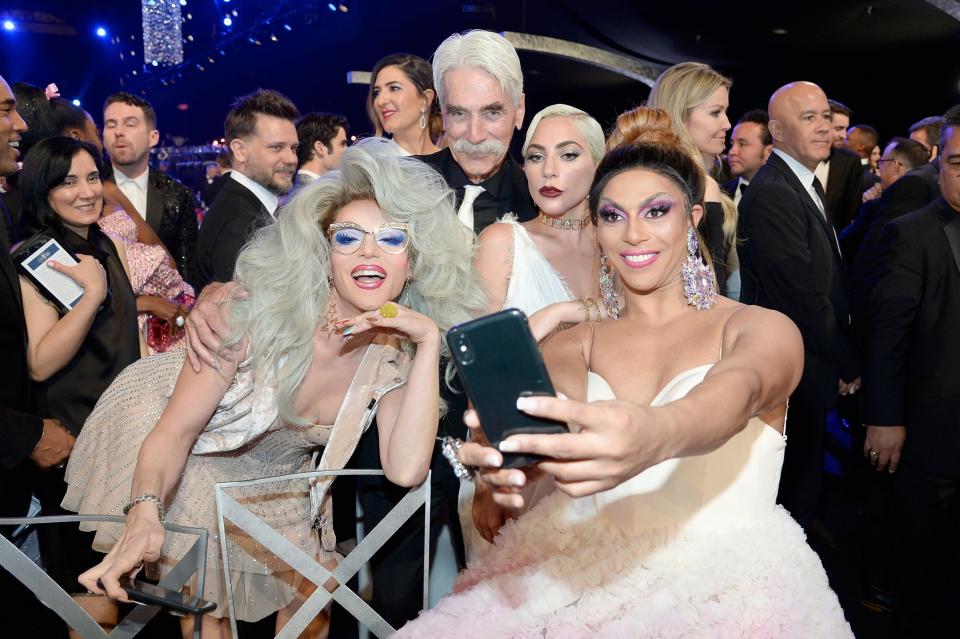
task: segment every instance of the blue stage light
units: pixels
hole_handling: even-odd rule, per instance
[[[101,38],[103,38],[107,36],[107,30],[103,27],[97,27],[95,31],[96,35]]]
[[[10,31],[14,30],[16,25],[15,24],[12,20],[4,20],[3,23],[3,28],[8,31]]]
[[[233,21],[232,21],[231,17],[227,16],[223,18],[223,24],[228,27],[232,26]]]
[[[334,12],[337,11],[337,6],[333,3],[328,3],[328,6],[329,10]]]
[[[73,104],[78,107],[81,106],[81,102],[79,99],[76,99],[72,100],[72,104]]]

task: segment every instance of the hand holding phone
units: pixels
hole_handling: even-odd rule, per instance
[[[523,433],[552,434],[569,432],[565,423],[534,417],[516,409],[516,399],[527,396],[555,396],[554,390],[536,342],[531,333],[525,315],[517,309],[508,309],[452,327],[447,334],[447,342],[460,377],[479,417],[484,434],[493,448],[510,435]],[[539,455],[504,454],[504,468],[517,468],[540,461]]]
[[[119,579],[121,587],[127,594],[131,602],[146,605],[158,605],[178,612],[194,614],[211,612],[217,607],[216,603],[205,600],[134,579],[128,576]]]

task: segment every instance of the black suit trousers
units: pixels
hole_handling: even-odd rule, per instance
[[[957,628],[956,607],[960,599],[960,543],[960,477],[945,477],[929,474],[903,462],[895,475],[894,504],[897,538],[894,566],[894,592],[896,599],[895,613],[897,618],[898,636],[919,638],[947,636]]]
[[[800,392],[790,397],[786,426],[787,441],[777,500],[804,529],[808,530],[815,516],[821,490],[826,422],[826,413],[819,405],[806,399]]]

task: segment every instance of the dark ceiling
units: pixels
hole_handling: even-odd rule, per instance
[[[98,108],[107,94],[122,88],[145,93],[159,112],[161,134],[201,143],[221,136],[223,116],[233,98],[259,87],[275,88],[289,95],[304,112],[316,110],[344,112],[359,135],[371,131],[362,108],[367,86],[346,84],[347,71],[368,70],[385,54],[404,50],[428,57],[444,36],[474,27],[551,36],[642,58],[659,68],[685,60],[706,61],[733,78],[730,117],[764,104],[771,91],[788,80],[807,79],[820,83],[830,96],[849,104],[855,111],[854,121],[874,124],[885,138],[902,134],[909,123],[960,101],[960,22],[923,0],[836,0],[707,2],[687,0],[617,2],[612,0],[430,0],[346,0],[331,10],[325,0],[186,0],[182,9],[185,64],[175,69],[143,68],[140,0],[114,0],[100,3],[46,0],[0,1],[0,18],[17,22],[14,31],[0,30],[0,72],[9,82],[57,83],[64,97],[77,98],[99,120]],[[529,115],[547,104],[563,101],[586,109],[608,126],[618,113],[645,100],[647,85],[586,64],[522,51]],[[98,25],[109,31],[104,39],[94,35]],[[222,25],[225,15],[232,15],[232,27]]]

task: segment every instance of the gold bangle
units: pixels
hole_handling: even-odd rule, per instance
[[[590,321],[600,321],[600,310],[595,299],[588,297],[586,301],[591,311],[590,316]],[[596,319],[594,319],[594,312],[596,315]]]
[[[589,322],[590,315],[589,306],[586,299],[582,300],[577,300],[579,305],[580,310],[584,311],[584,322]]]

